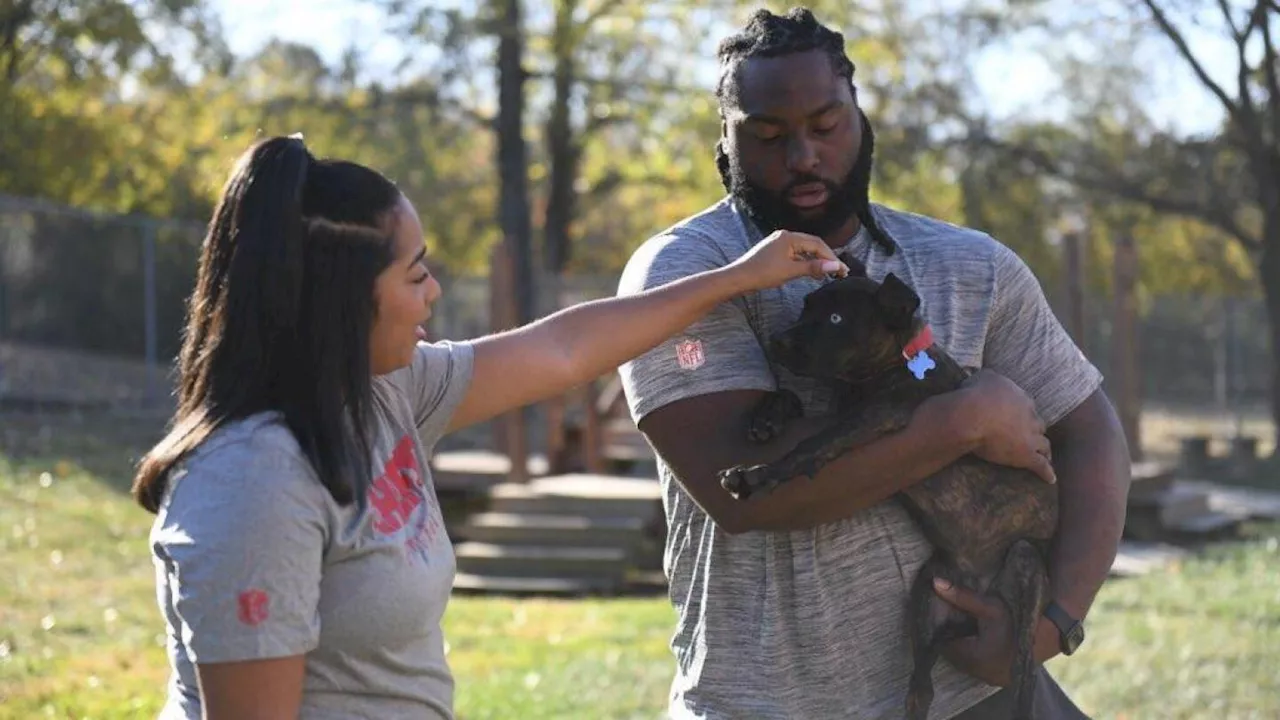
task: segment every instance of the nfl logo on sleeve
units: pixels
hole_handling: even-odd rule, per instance
[[[701,341],[697,339],[684,340],[676,345],[676,352],[677,360],[680,367],[686,370],[693,370],[702,366],[705,362],[705,357]]]

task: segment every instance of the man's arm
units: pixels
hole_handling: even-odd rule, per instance
[[[941,397],[922,407],[905,429],[847,453],[823,468],[814,479],[797,479],[743,501],[734,500],[719,484],[717,473],[733,465],[753,465],[777,460],[804,438],[818,432],[825,424],[820,420],[800,420],[782,436],[765,445],[753,445],[746,439],[749,413],[766,393],[740,390],[712,393],[677,401],[651,412],[641,420],[638,427],[694,500],[723,530],[732,534],[755,530],[789,530],[809,528],[842,519],[884,500],[903,487],[925,478],[971,450],[976,442],[972,429],[955,418],[964,408],[954,397]]]
[[[983,364],[1009,377],[1032,396],[1048,424],[1055,469],[1059,478],[1060,518],[1049,558],[1050,597],[1075,618],[1083,621],[1111,567],[1122,533],[1130,474],[1129,454],[1119,419],[1101,387],[1102,376],[1077,347],[1053,313],[1034,274],[1016,254],[998,243],[994,252],[995,292]],[[994,640],[990,643],[957,642],[948,659],[990,681],[1007,674],[1008,666]],[[985,598],[960,587],[940,590],[942,597],[979,616],[1004,613]],[[1042,618],[1036,631],[1035,657],[1042,662],[1061,652],[1060,632],[1050,620]]]
[[[803,419],[780,438],[764,446],[747,442],[747,423],[751,411],[765,394],[758,391],[727,391],[685,398],[654,410],[640,421],[639,427],[694,500],[726,532],[805,529],[847,518],[888,498],[969,453],[978,452],[1035,470],[1053,482],[1053,471],[1037,447],[1045,441],[1031,401],[1009,381],[995,374],[984,374],[964,389],[930,399],[921,405],[901,429],[854,448],[820,469],[815,478],[798,478],[743,501],[734,500],[719,484],[718,472],[733,465],[750,465],[776,461],[803,439],[824,429],[824,419]]]
[[[1051,596],[1074,618],[1083,619],[1087,614],[1114,561],[1125,522],[1127,497],[1131,479],[1130,454],[1119,419],[1110,401],[1102,390],[1097,390],[1077,408],[1048,430],[1055,465],[1060,481],[1059,528],[1053,543],[1050,559]],[[1059,646],[1057,628],[1043,620],[1042,629],[1052,642],[1046,650],[1055,655]]]

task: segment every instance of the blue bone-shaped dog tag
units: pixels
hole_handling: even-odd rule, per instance
[[[907,361],[907,367],[917,380],[923,380],[927,372],[937,366],[935,362],[923,349]]]

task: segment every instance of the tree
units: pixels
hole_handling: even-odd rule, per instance
[[[1073,119],[1071,131],[1062,128],[1025,138],[991,140],[990,144],[1094,194],[1144,206],[1159,213],[1188,218],[1229,240],[1251,261],[1262,289],[1269,317],[1272,377],[1271,404],[1273,416],[1280,422],[1280,85],[1275,36],[1280,7],[1268,0],[1247,3],[1219,0],[1210,7],[1155,0],[1137,0],[1126,4],[1135,38],[1156,38],[1224,116],[1222,127],[1210,135],[1188,136],[1156,125],[1135,97],[1134,84],[1144,76],[1124,52],[1105,53],[1107,69],[1131,100],[1126,104],[1097,103]],[[1202,34],[1214,29],[1231,52],[1232,73],[1228,83],[1212,76],[1209,63],[1213,45],[1192,43],[1190,29]],[[1194,262],[1207,256],[1202,246],[1189,258]]]

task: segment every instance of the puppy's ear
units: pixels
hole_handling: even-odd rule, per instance
[[[846,249],[836,254],[838,259],[845,263],[849,270],[848,277],[866,277],[866,269],[865,265]]]
[[[882,316],[890,329],[899,330],[909,328],[920,303],[920,299],[913,289],[903,282],[893,274],[889,272],[885,277],[881,285],[876,292],[876,300]]]

